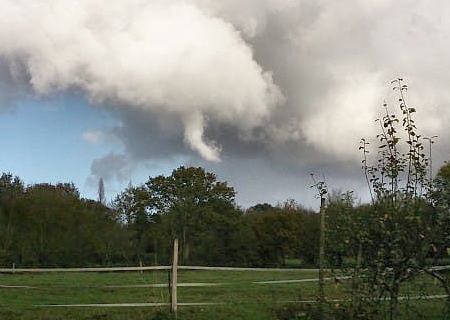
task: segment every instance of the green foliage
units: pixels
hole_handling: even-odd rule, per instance
[[[61,267],[95,265],[135,264],[168,264],[170,259],[170,248],[174,237],[179,238],[181,246],[181,264],[249,266],[285,266],[287,259],[300,259],[305,266],[315,265],[317,258],[318,228],[318,216],[290,200],[277,206],[260,204],[244,212],[234,205],[235,190],[224,182],[217,181],[217,177],[201,168],[189,168],[179,167],[169,176],[151,177],[145,184],[135,187],[131,185],[115,199],[112,209],[97,201],[80,199],[79,193],[73,184],[37,184],[25,187],[19,178],[5,173],[0,178],[0,263],[4,265]]]
[[[162,176],[152,177],[143,185],[136,187],[131,186],[115,199],[115,207],[124,222],[124,228],[129,232],[130,242],[136,253],[133,259],[138,259],[151,264],[152,258],[157,257],[160,263],[166,261],[170,258],[167,254],[174,238],[180,239],[180,264],[259,266],[284,266],[287,258],[300,258],[308,265],[314,265],[316,258],[318,221],[317,216],[300,207],[292,200],[276,207],[266,204],[260,204],[248,209],[245,214],[234,205],[235,190],[224,182],[217,181],[217,177],[201,168],[190,168],[180,167],[172,172],[170,176]]]
[[[293,200],[289,200],[282,205],[274,207],[268,204],[262,204],[249,208],[244,218],[251,224],[251,231],[254,235],[254,242],[256,246],[257,258],[257,264],[261,266],[285,266],[288,258],[301,258],[308,265],[314,265],[317,259],[318,243],[318,231],[319,219],[318,215],[312,213],[299,206]]]
[[[167,252],[174,238],[178,238],[180,242],[181,263],[188,264],[203,263],[215,265],[235,263],[235,234],[239,234],[240,230],[239,223],[242,213],[236,208],[234,203],[235,191],[224,182],[219,182],[214,174],[206,172],[203,168],[181,167],[172,172],[170,176],[160,176],[152,177],[143,185],[136,187],[130,187],[116,198],[115,206],[125,222],[126,228],[130,231],[131,239],[137,255],[140,260],[144,260],[151,255],[159,257],[159,261],[168,261]]]
[[[450,235],[448,212],[442,210],[445,205],[444,197],[445,182],[439,179],[441,190],[437,191],[433,201],[432,183],[427,176],[428,170],[431,160],[425,154],[422,136],[418,134],[413,115],[417,110],[408,106],[405,100],[405,93],[407,88],[402,79],[393,80],[394,88],[398,93],[399,108],[402,115],[400,119],[391,112],[385,102],[384,106],[385,114],[376,121],[380,124],[380,132],[377,136],[379,143],[377,150],[378,158],[375,165],[370,165],[368,160],[369,144],[365,139],[361,139],[361,148],[364,156],[362,165],[372,198],[372,204],[355,207],[353,201],[348,198],[330,200],[327,211],[329,221],[334,227],[329,230],[329,239],[339,239],[339,245],[331,245],[332,256],[337,257],[345,256],[354,258],[356,262],[355,268],[346,271],[352,276],[351,299],[349,308],[351,317],[355,317],[362,309],[366,315],[380,311],[380,307],[375,301],[386,298],[390,301],[387,315],[390,320],[398,317],[398,299],[400,288],[424,272],[429,273],[436,277],[448,293],[448,284],[442,275],[429,269],[427,260],[434,252],[449,246],[446,240]]]
[[[433,197],[435,201],[437,206],[441,207],[443,209],[450,210],[450,163],[446,162],[439,170],[434,180],[434,184]]]
[[[344,266],[344,261],[346,257],[350,257],[356,259],[358,248],[360,241],[360,234],[354,230],[361,230],[364,223],[361,219],[362,216],[358,210],[364,210],[362,206],[357,210],[354,206],[354,201],[352,193],[343,193],[339,191],[334,191],[328,196],[326,210],[326,225],[329,226],[326,233],[327,255],[329,265],[340,267]]]
[[[0,178],[0,263],[11,266],[14,262],[17,266],[73,266],[91,264],[107,264],[112,263],[116,260],[122,260],[121,252],[123,248],[120,234],[121,226],[114,221],[114,214],[112,210],[97,202],[80,199],[78,191],[73,184],[36,184],[25,188],[19,178],[14,178],[9,174],[3,174]]]

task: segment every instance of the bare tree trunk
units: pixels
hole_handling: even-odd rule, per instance
[[[390,311],[389,309],[390,315],[390,320],[395,320],[397,317],[398,298],[400,286],[395,280],[391,291],[390,292],[390,299],[391,297],[390,304]]]

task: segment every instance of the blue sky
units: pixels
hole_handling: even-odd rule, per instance
[[[26,184],[45,183],[73,182],[80,191],[82,197],[97,199],[98,195],[98,176],[94,176],[91,171],[91,165],[93,160],[101,158],[110,153],[118,154],[124,152],[124,146],[119,140],[96,137],[90,139],[86,137],[86,133],[99,133],[106,132],[116,126],[120,126],[120,121],[116,119],[103,107],[91,104],[81,95],[69,93],[45,98],[27,98],[16,101],[14,107],[0,112],[0,128],[7,133],[0,136],[0,150],[4,150],[0,156],[0,171],[9,172],[20,177]],[[139,184],[144,182],[151,176],[162,174],[168,175],[179,163],[169,160],[152,166],[138,165],[129,172],[129,176],[119,181],[113,179],[105,182],[105,187],[107,199],[111,200],[127,186],[130,181],[134,184]]]
[[[29,98],[16,101],[14,107],[0,114],[0,127],[5,134],[0,135],[0,150],[4,150],[0,156],[0,171],[9,172],[20,177],[26,184],[45,183],[73,182],[80,191],[82,197],[96,199],[98,195],[98,177],[92,175],[91,166],[93,160],[101,158],[110,153],[122,153],[125,147],[119,140],[91,139],[86,138],[86,132],[104,132],[121,123],[103,108],[90,104],[82,95],[70,94],[44,98]],[[120,181],[114,180],[106,182],[106,191],[108,200],[114,198],[116,194],[124,190],[130,181],[135,184],[143,183],[150,175],[169,174],[176,164],[168,160],[167,166],[163,164],[155,166],[153,170],[145,166],[137,166],[126,179]]]
[[[12,173],[22,178],[28,184],[43,182],[55,183],[60,182],[74,182],[81,190],[84,197],[96,197],[96,189],[87,185],[87,179],[90,174],[90,166],[92,160],[115,148],[120,148],[120,145],[114,146],[107,146],[100,144],[91,144],[83,138],[83,134],[87,131],[111,125],[114,121],[107,113],[98,108],[91,108],[82,97],[71,95],[62,95],[58,97],[43,99],[29,99],[17,101],[15,108],[0,115],[0,126],[3,132],[8,133],[0,136],[0,147],[3,151],[0,157],[0,167],[2,171]]]

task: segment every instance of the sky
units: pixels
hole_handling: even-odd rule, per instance
[[[363,201],[367,201],[368,191],[361,169],[362,153],[358,150],[360,138],[369,139],[375,156],[377,125],[373,120],[381,116],[384,102],[394,111],[399,106],[391,81],[401,76],[408,86],[407,105],[417,109],[417,127],[424,137],[438,136],[432,149],[434,171],[450,157],[448,126],[450,115],[450,4],[446,1],[404,0],[250,0],[246,1],[182,0],[55,0],[40,1],[0,0],[0,129],[0,171],[13,173],[29,184],[44,182],[74,182],[83,197],[97,199],[99,178],[103,177],[107,199],[112,199],[130,183],[137,185],[146,181],[149,176],[168,175],[179,166],[202,166],[237,190],[237,204],[245,208],[263,202],[276,204],[292,198],[306,207],[316,208],[318,204],[312,184],[311,173],[319,180],[325,179],[329,189],[351,190]]]

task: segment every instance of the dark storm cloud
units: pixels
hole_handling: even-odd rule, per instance
[[[175,117],[169,117],[160,115],[150,112],[143,112],[140,110],[127,110],[126,112],[120,111],[118,116],[121,120],[121,125],[111,129],[110,133],[116,137],[124,144],[125,152],[135,159],[140,161],[151,160],[162,160],[174,157],[178,157],[190,150],[183,142],[183,127],[181,121]]]
[[[115,179],[120,180],[124,180],[129,179],[130,175],[130,160],[126,155],[120,154],[110,153],[99,159],[93,160],[91,167],[91,171],[95,177],[101,177],[106,180],[111,180]]]

